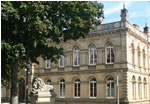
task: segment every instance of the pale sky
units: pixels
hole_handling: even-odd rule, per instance
[[[140,26],[141,31],[143,31],[143,28],[145,25],[146,22],[148,27],[149,26],[150,28],[150,1],[102,1],[100,2],[104,4],[104,14],[105,18],[103,22],[102,23],[102,24],[118,21],[120,21],[121,18],[120,17],[121,10],[123,7],[124,2],[125,4],[125,6],[128,11],[129,17],[128,21],[133,24],[136,24]]]

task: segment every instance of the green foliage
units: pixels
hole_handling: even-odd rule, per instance
[[[95,2],[86,1],[82,2],[74,2],[70,1],[68,2],[58,1],[60,2],[40,1],[34,2],[28,1],[2,1],[1,4],[1,19],[2,28],[1,26],[2,34],[1,38],[2,40],[2,75],[2,79],[10,79],[10,74],[12,65],[14,64],[16,60],[20,63],[19,64],[18,69],[20,68],[19,67],[23,67],[22,63],[27,59],[30,63],[34,62],[38,63],[37,58],[37,57],[42,56],[44,59],[49,58],[53,61],[57,61],[55,60],[60,57],[61,54],[63,54],[63,49],[50,44],[50,45],[47,44],[48,40],[49,40],[58,44],[62,41],[66,41],[71,39],[76,40],[82,37],[84,38],[92,28],[96,25],[100,24],[99,19],[100,17],[104,17],[103,12],[103,4]]]

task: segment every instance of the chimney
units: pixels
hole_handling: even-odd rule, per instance
[[[122,21],[128,21],[128,11],[125,7],[125,3],[123,6],[123,9],[121,11],[121,16],[120,14],[121,20]]]
[[[149,33],[149,28],[145,22],[144,33],[148,35]]]

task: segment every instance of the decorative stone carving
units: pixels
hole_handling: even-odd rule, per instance
[[[56,96],[54,92],[54,89],[52,85],[49,85],[45,84],[45,83],[41,78],[37,77],[36,76],[33,80],[32,85],[32,90],[31,94],[38,94],[38,95],[43,93],[44,91],[44,93],[47,92],[48,93],[49,91],[51,96]]]
[[[41,78],[37,77],[36,76],[33,80],[32,85],[32,90],[30,94],[30,96],[32,100],[31,99],[31,104],[55,104],[55,99],[56,93],[55,95],[54,89],[52,85],[49,85],[45,84],[45,83]]]

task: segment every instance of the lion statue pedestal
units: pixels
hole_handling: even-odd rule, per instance
[[[31,104],[55,104],[55,99],[56,93],[55,95],[54,89],[52,85],[49,85],[45,84],[45,83],[41,78],[37,77],[33,79],[32,86],[32,91],[30,95],[31,97]]]

